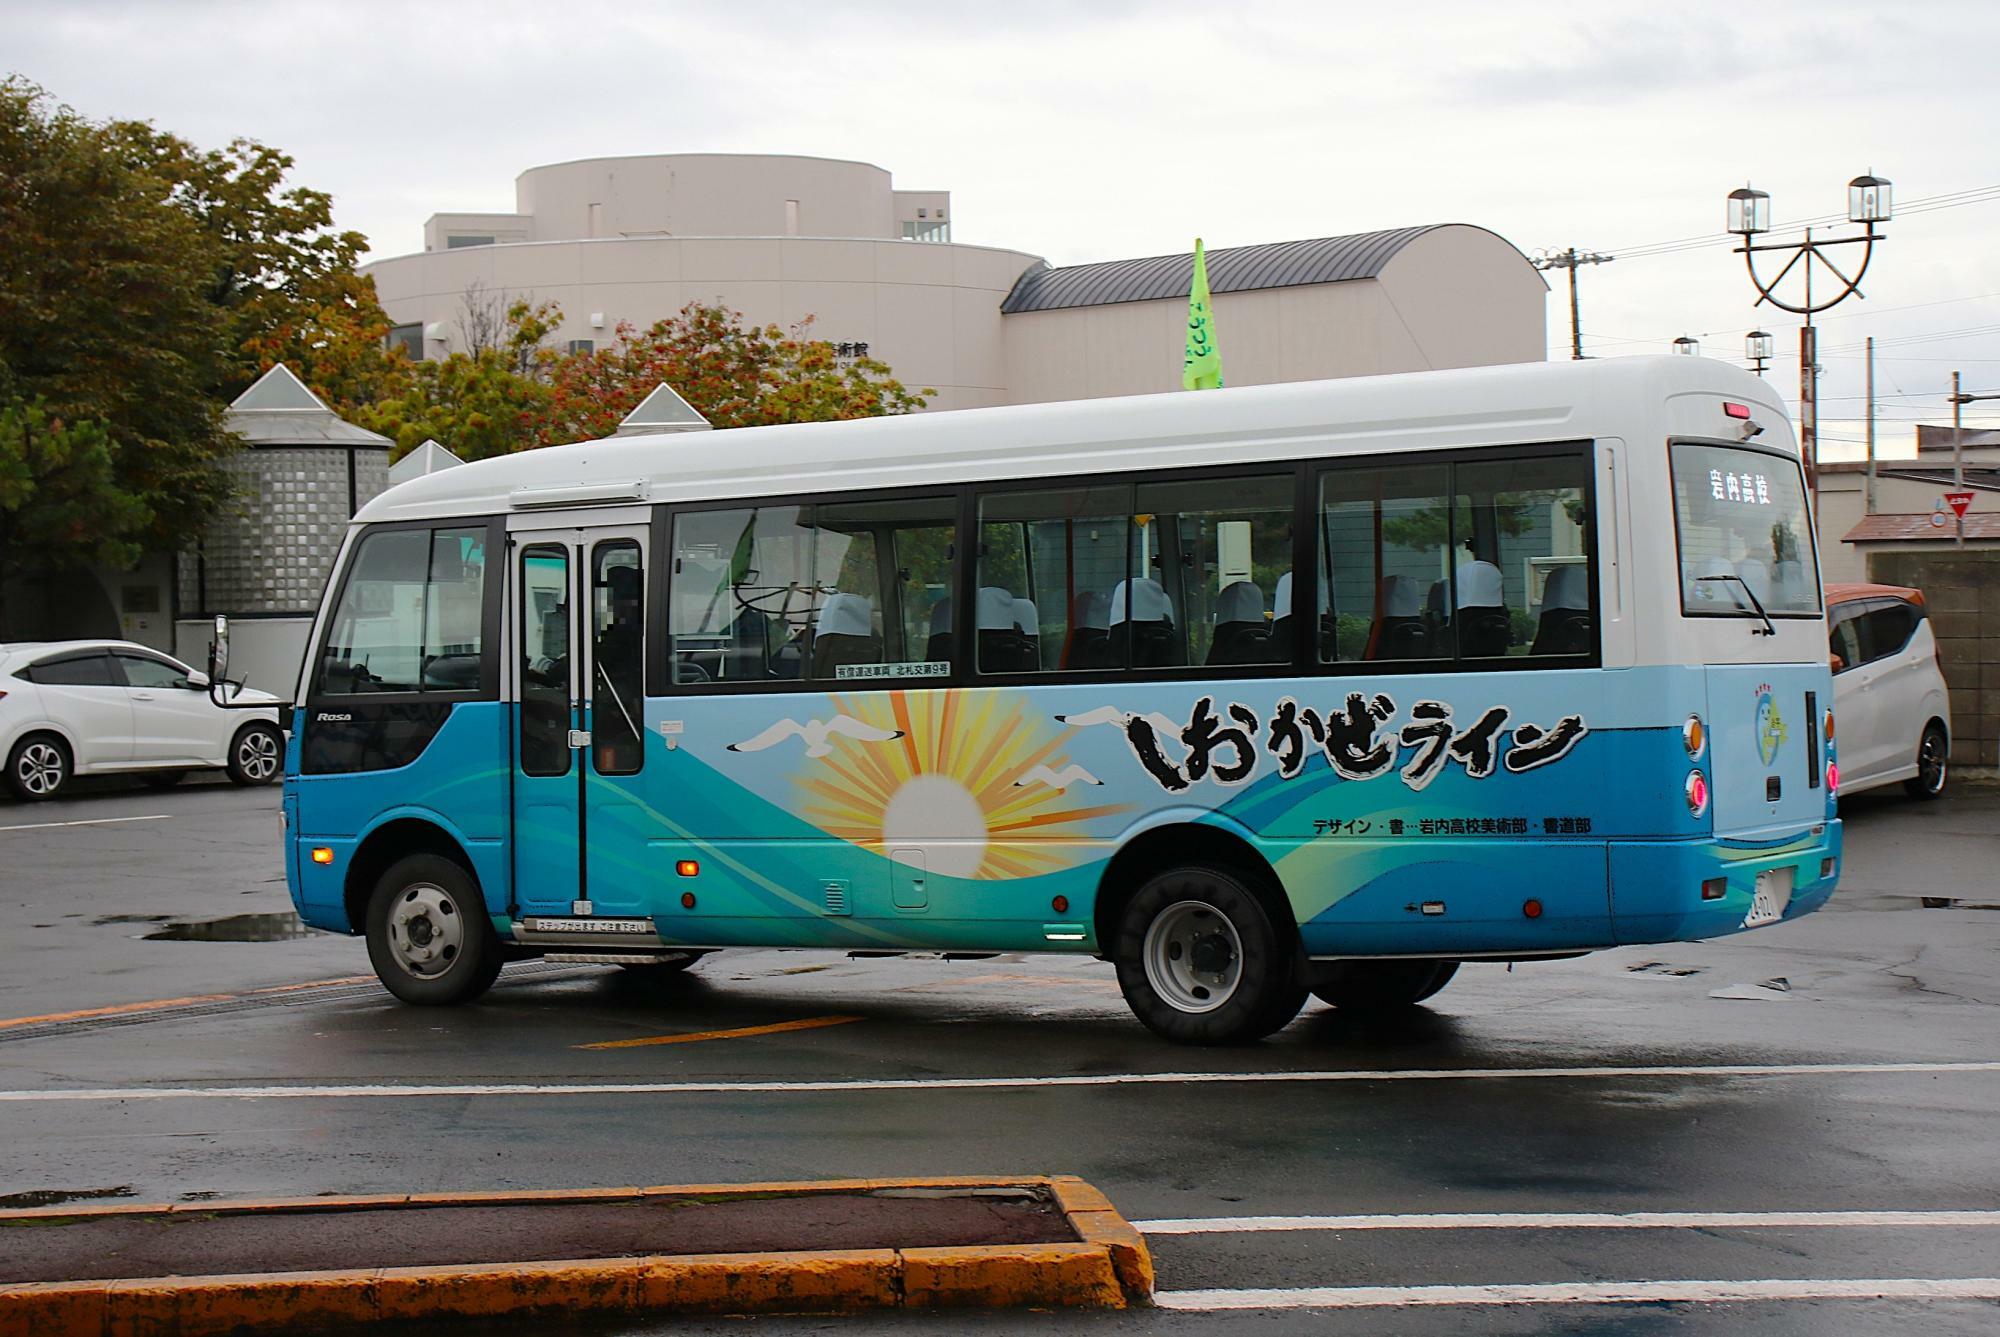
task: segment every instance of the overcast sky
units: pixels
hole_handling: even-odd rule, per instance
[[[207,146],[248,135],[294,155],[297,181],[333,193],[340,223],[368,234],[377,257],[420,250],[422,221],[435,211],[512,209],[514,176],[529,165],[582,157],[661,152],[779,152],[862,159],[892,170],[899,188],[952,190],[954,240],[1021,248],[1059,264],[1225,246],[1436,222],[1480,223],[1529,252],[1572,245],[1612,253],[1720,232],[1726,191],[1748,180],[1771,193],[1778,223],[1844,212],[1847,179],[1869,169],[1894,181],[1899,205],[1993,187],[1967,205],[1907,212],[1889,224],[1864,291],[1821,320],[1825,452],[1860,439],[1861,339],[1876,336],[1883,440],[1907,445],[1912,420],[1945,421],[1949,371],[1963,369],[1969,390],[2000,388],[2000,121],[1992,91],[2000,7],[1990,1],[1528,4],[1188,4],[814,0],[590,3],[133,0],[0,0],[0,68],[23,74],[88,116],[145,118]],[[1713,355],[1741,360],[1743,332],[1759,324],[1778,337],[1777,383],[1796,396],[1798,318],[1753,306],[1741,259],[1717,242],[1583,270],[1585,344],[1596,356],[1660,350],[1686,332]],[[1556,273],[1547,312],[1552,357],[1568,356],[1567,292]]]

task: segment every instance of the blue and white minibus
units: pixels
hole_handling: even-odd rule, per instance
[[[1551,960],[1618,945],[1713,937],[1794,918],[1826,902],[1840,864],[1831,687],[1814,534],[1799,458],[1781,403],[1760,379],[1707,359],[1659,357],[1501,367],[583,443],[480,462],[403,483],[362,508],[346,536],[298,686],[284,792],[287,874],[300,915],[316,927],[362,935],[385,986],[410,1003],[459,1003],[488,989],[505,962],[537,956],[665,971],[728,947],[1085,953],[1109,960],[1139,1020],[1176,1042],[1244,1042],[1284,1027],[1311,994],[1344,1009],[1404,1008],[1440,990],[1462,963]]]

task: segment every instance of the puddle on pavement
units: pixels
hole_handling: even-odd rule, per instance
[[[233,915],[209,920],[175,922],[143,935],[144,940],[197,942],[270,942],[296,940],[318,935],[323,931],[306,926],[295,912]]]
[[[30,1191],[0,1196],[0,1209],[25,1209],[60,1205],[71,1202],[108,1198],[131,1197],[135,1192],[129,1184],[111,1187],[67,1190],[55,1189]]]

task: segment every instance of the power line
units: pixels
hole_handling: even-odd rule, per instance
[[[1943,209],[2000,201],[2000,185],[1989,185],[1906,201],[1897,211],[1898,216],[1933,212]],[[1647,258],[1703,248],[1732,240],[1735,235],[1726,231],[1717,231],[1681,238],[1620,248],[1615,253],[1624,258]],[[1817,216],[1789,222],[1774,230],[1771,236],[1780,236],[1805,229],[1849,221],[1844,212]]]

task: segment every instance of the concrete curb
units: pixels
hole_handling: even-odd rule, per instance
[[[1075,1176],[885,1179],[609,1188],[592,1190],[270,1199],[145,1206],[55,1207],[0,1213],[0,1224],[144,1214],[258,1215],[268,1213],[617,1200],[663,1195],[722,1198],[878,1191],[1037,1187],[1049,1192],[1078,1237],[1075,1243],[651,1257],[0,1285],[0,1337],[133,1337],[164,1332],[186,1337],[408,1320],[526,1316],[823,1313],[889,1308],[1014,1307],[1020,1306],[1120,1308],[1151,1303],[1154,1270],[1144,1240],[1101,1193]]]

